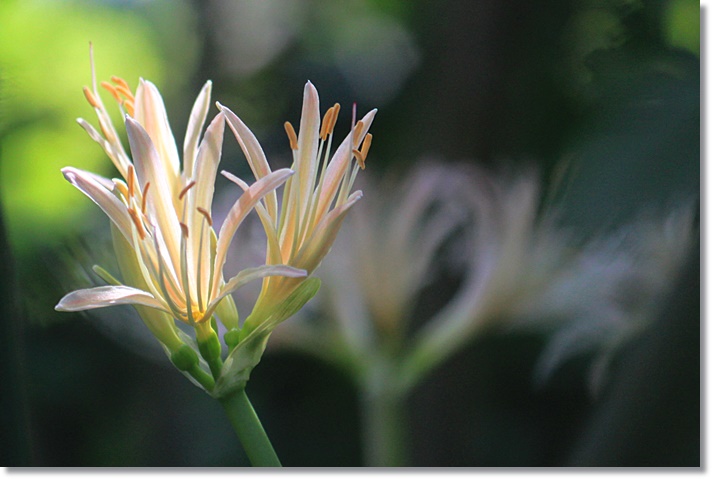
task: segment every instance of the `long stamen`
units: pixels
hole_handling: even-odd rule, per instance
[[[202,259],[203,243],[205,230],[210,228],[212,225],[212,219],[208,211],[198,206],[197,211],[204,216],[204,222],[201,227],[199,244],[198,249],[197,274],[197,285],[198,303],[200,310],[204,312],[206,307],[205,303],[203,302],[202,291]],[[205,224],[206,222],[209,228],[204,228]],[[209,277],[212,277],[212,271],[210,271]]]
[[[94,59],[93,52],[93,46],[92,42],[89,42],[90,56],[90,66],[92,78],[92,87],[94,92],[98,91],[97,90],[97,87],[95,69]]]
[[[182,231],[180,248],[181,250],[181,269],[183,285],[186,301],[186,307],[187,317],[191,325],[195,326],[195,319],[193,316],[189,282],[187,266],[188,266],[187,255],[187,245],[188,233],[189,233],[187,225],[181,222],[180,225]]]
[[[153,238],[154,236],[154,245],[156,253],[156,259],[158,266],[157,276],[158,278],[159,286],[167,303],[175,318],[181,318],[186,315],[184,314],[173,300],[171,295],[168,290],[168,285],[165,280],[166,276],[165,268],[159,246],[158,235],[154,230]],[[155,277],[155,267],[150,260],[147,264],[152,268]],[[175,291],[179,291],[175,285],[171,284]],[[169,281],[172,278],[168,277]]]

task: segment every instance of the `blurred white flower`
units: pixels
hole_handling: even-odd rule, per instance
[[[650,216],[613,233],[585,242],[557,224],[556,211],[541,208],[540,180],[533,171],[494,174],[479,168],[422,163],[396,184],[390,181],[368,183],[369,198],[345,226],[347,233],[335,246],[335,253],[323,264],[324,291],[319,297],[319,309],[281,331],[275,340],[286,346],[292,346],[346,366],[358,376],[366,377],[373,357],[387,357],[395,366],[400,389],[408,390],[427,373],[487,328],[527,328],[554,333],[538,365],[542,375],[573,355],[594,348],[604,353],[642,326],[655,310],[689,251],[694,233],[692,209],[683,207],[663,217]],[[454,291],[437,291],[444,304],[421,324],[413,324],[413,317],[423,315],[413,309],[429,285],[443,276],[462,277]]]
[[[561,363],[576,355],[594,351],[596,357],[591,367],[591,387],[594,392],[599,390],[604,382],[609,363],[618,348],[644,330],[659,312],[689,255],[695,241],[695,211],[692,205],[682,205],[663,215],[655,215],[647,211],[634,222],[589,243],[571,263],[565,272],[532,304],[527,315],[522,314],[518,326],[542,328],[548,326],[553,332],[553,337],[546,347],[537,365],[536,376],[539,381],[546,379]],[[553,320],[548,324],[544,321],[547,317]]]

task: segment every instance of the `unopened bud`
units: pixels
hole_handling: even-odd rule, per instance
[[[178,349],[172,352],[170,359],[177,368],[182,371],[188,371],[198,364],[199,360],[198,356],[194,349],[185,344]]]

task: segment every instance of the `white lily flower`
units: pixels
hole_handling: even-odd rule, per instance
[[[151,82],[141,79],[134,95],[124,80],[113,76],[112,83],[101,83],[118,102],[124,114],[131,156],[127,154],[100,98],[94,80],[92,89],[84,88],[87,99],[97,114],[101,133],[81,118],[77,121],[105,151],[119,171],[120,178],[111,180],[70,166],[62,170],[66,179],[96,203],[112,221],[114,245],[124,282],[120,284],[113,277],[105,278],[111,285],[75,291],[62,298],[55,308],[60,311],[79,311],[121,304],[134,304],[149,328],[171,352],[183,345],[172,319],[194,325],[199,336],[209,333],[211,319],[217,310],[219,318],[229,328],[237,328],[237,313],[229,295],[248,281],[269,276],[304,277],[307,271],[274,263],[245,270],[225,282],[223,271],[229,245],[242,221],[261,199],[275,190],[293,174],[293,170],[283,169],[262,175],[250,186],[245,185],[243,195],[233,204],[217,235],[213,227],[211,212],[216,174],[221,155],[225,113],[218,113],[200,138],[209,108],[211,85],[209,81],[203,86],[191,112],[183,148],[183,165],[181,169],[178,151],[159,90]]]
[[[360,190],[351,192],[358,170],[364,168],[372,137],[368,132],[376,112],[375,108],[360,120],[355,122],[355,106],[352,129],[331,157],[330,154],[334,128],[340,108],[338,103],[331,107],[320,121],[319,100],[316,88],[308,81],[305,86],[301,119],[298,136],[290,122],[286,122],[285,127],[293,154],[294,176],[286,181],[281,203],[272,191],[256,207],[267,236],[267,265],[286,264],[313,273],[330,250],[347,212],[363,196]],[[256,178],[261,179],[272,174],[264,153],[253,133],[229,108],[218,105],[241,147]],[[253,326],[264,318],[275,305],[283,301],[304,282],[304,278],[271,277],[265,280],[253,314],[246,321],[246,326]],[[228,173],[226,176],[244,189],[246,184]]]

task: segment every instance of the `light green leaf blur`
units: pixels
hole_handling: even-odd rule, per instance
[[[91,84],[89,42],[93,43],[97,81],[108,80],[113,75],[124,77],[134,89],[139,77],[149,78],[160,87],[170,67],[162,57],[149,21],[134,10],[119,9],[99,2],[55,2],[28,0],[22,1],[4,1],[0,4],[0,196],[12,242],[19,252],[27,251],[37,241],[56,243],[65,232],[85,224],[86,217],[104,220],[99,209],[63,179],[59,168],[70,165],[109,176],[116,172],[98,145],[91,141],[75,120],[81,116],[96,126],[96,119],[82,92],[82,86]],[[107,93],[103,98],[110,111],[113,101]],[[116,107],[114,121],[120,125],[120,113]]]
[[[667,41],[673,47],[685,49],[699,56],[700,50],[700,4],[695,0],[680,0],[671,2],[666,5],[663,30]]]

